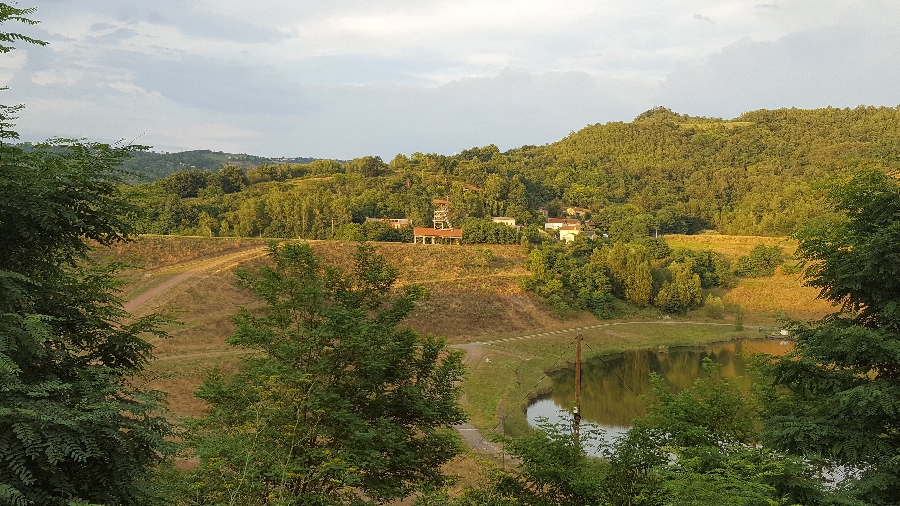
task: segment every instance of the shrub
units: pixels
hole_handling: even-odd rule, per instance
[[[723,319],[725,312],[725,307],[721,298],[708,293],[704,306],[708,317],[714,319]]]
[[[741,276],[750,277],[761,277],[774,275],[776,268],[783,262],[780,248],[776,246],[767,247],[761,244],[754,247],[751,251],[749,255],[745,255],[738,258],[733,267],[734,273]]]

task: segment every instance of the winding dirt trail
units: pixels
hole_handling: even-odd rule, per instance
[[[472,343],[467,344],[471,344],[488,346],[501,343],[520,340],[532,339],[534,338],[595,329],[606,327],[629,325],[645,325],[649,324],[654,325],[693,325],[716,326],[734,326],[733,323],[700,322],[694,321],[655,321],[640,320],[636,321],[615,322],[596,324],[596,325],[549,331],[538,333],[480,342]],[[747,327],[754,327],[755,325],[748,325]]]
[[[123,304],[124,310],[131,312],[149,302],[156,297],[187,280],[199,273],[214,270],[224,270],[235,266],[240,262],[259,257],[267,253],[267,247],[252,247],[246,249],[217,256],[162,268],[155,271],[156,274],[179,269],[186,268],[188,269],[140,294]],[[478,454],[502,457],[502,449],[484,438],[478,429],[466,423],[454,427],[460,435],[464,443]],[[243,355],[256,352],[245,350],[223,350],[216,351],[157,356],[155,360],[160,361],[183,360],[220,356]],[[481,354],[476,352],[466,354],[472,356]],[[463,347],[468,345],[459,345]]]
[[[215,269],[222,270],[236,266],[240,262],[263,256],[268,251],[266,246],[255,246],[212,257],[175,265],[156,270],[155,272],[159,273],[187,267],[187,270],[140,294],[123,304],[125,311],[132,312],[159,295],[199,273]]]

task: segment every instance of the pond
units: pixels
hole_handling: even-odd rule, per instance
[[[759,339],[714,343],[700,347],[684,347],[655,350],[634,350],[620,354],[586,359],[582,364],[581,409],[583,420],[603,429],[609,439],[626,431],[634,418],[645,414],[645,405],[640,396],[650,394],[649,374],[656,371],[676,390],[684,389],[703,374],[701,362],[707,356],[719,365],[722,377],[742,376],[745,386],[750,383],[746,375],[746,358],[757,352],[782,356],[793,344],[789,341]],[[545,417],[551,422],[570,422],[574,399],[574,367],[548,374],[552,382],[551,392],[534,400],[527,409],[527,418],[530,425],[536,426],[538,417]]]

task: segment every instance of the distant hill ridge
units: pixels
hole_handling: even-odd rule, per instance
[[[128,171],[134,173],[136,181],[151,181],[165,177],[182,170],[194,169],[215,172],[225,166],[235,166],[246,170],[263,164],[300,163],[309,163],[317,158],[305,157],[286,158],[288,157],[270,158],[246,154],[238,154],[207,150],[191,150],[180,152],[136,152],[133,157],[125,161],[123,168]]]

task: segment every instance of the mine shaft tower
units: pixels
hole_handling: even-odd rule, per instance
[[[434,199],[433,201],[434,209],[433,219],[434,229],[438,230],[453,229],[450,219],[450,201]]]

